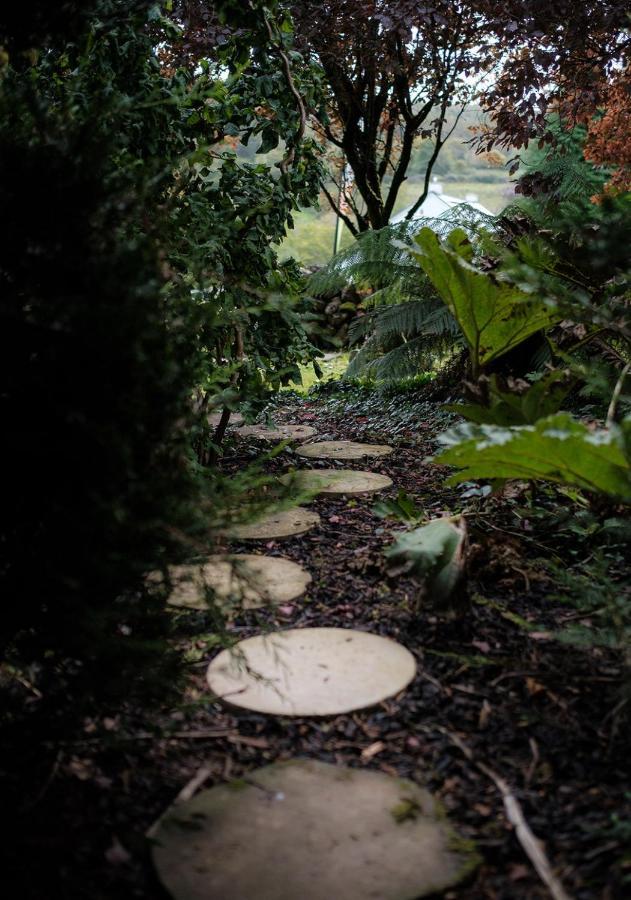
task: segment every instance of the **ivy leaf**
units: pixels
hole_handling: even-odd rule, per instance
[[[447,480],[448,484],[481,479],[506,479],[545,480],[606,494],[631,503],[631,468],[625,452],[624,431],[631,423],[631,416],[623,424],[623,428],[614,425],[610,428],[592,431],[568,414],[561,413],[541,419],[532,426],[504,427],[466,423],[448,430],[438,439],[446,448],[434,458],[437,462],[462,469]]]

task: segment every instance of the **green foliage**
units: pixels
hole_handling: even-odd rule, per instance
[[[358,348],[349,366],[348,375],[352,377],[365,374],[381,383],[392,382],[415,375],[424,369],[431,369],[437,362],[460,345],[460,332],[452,315],[438,296],[432,284],[406,250],[414,234],[422,225],[430,226],[441,235],[458,224],[471,235],[478,233],[483,226],[491,226],[494,218],[482,216],[464,203],[436,219],[421,219],[365,233],[352,246],[338,254],[329,264],[310,279],[308,287],[313,294],[324,294],[338,290],[350,283],[365,291],[367,296],[363,303],[366,313],[352,324],[349,333],[350,342]]]
[[[471,422],[504,426],[533,424],[538,420],[557,412],[571,389],[574,383],[567,370],[550,370],[531,384],[524,381],[518,382],[514,379],[508,379],[506,388],[502,388],[499,377],[492,374],[489,379],[483,376],[478,380],[477,389],[484,391],[484,402],[474,403],[448,404],[446,408]]]
[[[435,458],[440,464],[453,465],[461,470],[447,479],[450,484],[481,479],[515,479],[551,481],[607,495],[614,499],[631,502],[631,469],[630,462],[631,418],[627,417],[620,426],[612,425],[609,429],[591,430],[564,412],[537,421],[534,425],[507,428],[490,425],[463,424],[446,431],[439,439],[445,448]]]
[[[20,491],[4,503],[2,524],[4,613],[0,630],[0,649],[15,668],[26,670],[46,709],[78,714],[94,694],[119,699],[131,686],[148,687],[172,658],[164,641],[169,622],[162,600],[147,588],[145,574],[198,553],[237,505],[242,510],[247,472],[232,481],[199,464],[211,446],[205,414],[220,403],[263,403],[267,391],[295,375],[297,363],[313,356],[297,294],[302,283],[293,262],[279,264],[270,243],[280,241],[294,208],[314,196],[318,181],[317,149],[297,136],[300,117],[293,95],[280,75],[275,49],[253,47],[256,35],[267,41],[258,3],[249,30],[224,47],[214,73],[208,63],[194,73],[160,69],[159,53],[179,32],[155,4],[102,0],[88,5],[65,4],[71,38],[38,20],[28,53],[22,39],[7,42],[12,53],[0,69],[0,203],[12,226],[0,248],[3,389],[0,405],[7,434],[8,467]],[[264,165],[241,165],[223,142],[226,135],[260,133],[271,128],[296,146],[281,174]],[[276,110],[273,122],[255,110],[262,98]],[[309,68],[296,80],[308,92]],[[18,687],[16,711],[25,706]]]
[[[580,125],[568,127],[555,115],[550,117],[548,124],[549,133],[554,137],[554,144],[541,147],[534,143],[521,155],[517,189],[526,199],[520,201],[520,206],[536,215],[550,215],[556,217],[554,207],[561,203],[569,202],[587,204],[592,196],[601,193],[609,176],[608,172],[589,163],[583,154],[588,129]]]
[[[5,603],[0,634],[1,650],[19,664],[29,665],[47,705],[57,702],[72,682],[73,702],[94,692],[115,694],[141,659],[169,658],[164,646],[165,616],[143,589],[143,572],[184,551],[173,535],[192,536],[205,526],[199,512],[202,485],[189,463],[189,401],[195,366],[190,350],[190,322],[178,322],[161,292],[163,282],[159,267],[164,219],[160,208],[170,176],[169,164],[184,148],[176,102],[181,86],[161,77],[145,29],[147,7],[102,1],[98,19],[84,21],[75,43],[51,45],[3,69],[0,85],[0,202],[12,225],[0,248],[2,291],[2,413],[7,433],[8,467],[20,490],[3,504],[3,591]]]
[[[392,546],[385,551],[386,558],[402,566],[397,570],[413,573],[422,577],[425,591],[433,605],[444,608],[449,605],[451,598],[463,577],[466,547],[466,525],[463,517],[438,519],[398,536]]]
[[[531,292],[556,308],[564,319],[593,328],[606,329],[606,337],[629,342],[629,334],[627,326],[631,272],[628,248],[631,237],[631,194],[605,198],[600,204],[567,202],[555,207],[554,214],[532,219],[516,218],[518,235],[508,252],[502,252],[502,273],[523,290]]]
[[[414,239],[420,250],[411,252],[456,320],[469,347],[473,376],[477,377],[482,367],[516,347],[531,335],[559,320],[559,315],[542,301],[505,282],[500,281],[491,274],[478,269],[472,264],[474,249],[464,229],[454,229],[443,242],[430,228],[423,228]]]
[[[625,653],[630,664],[629,649],[631,645],[631,586],[621,583],[619,577],[612,577],[612,550],[598,548],[592,557],[572,569],[558,565],[548,564],[548,570],[554,577],[558,593],[553,597],[568,603],[583,615],[580,619],[557,632],[558,639],[565,643],[586,647],[600,646],[612,648]]]
[[[413,523],[418,524],[422,519],[426,517],[424,511],[418,508],[414,502],[406,493],[403,489],[399,489],[396,499],[386,499],[378,501],[373,508],[374,514],[384,518],[394,518],[409,524]]]

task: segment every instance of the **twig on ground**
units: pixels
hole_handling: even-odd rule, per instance
[[[554,900],[572,900],[554,872],[540,842],[529,827],[519,803],[506,780],[484,763],[476,759],[471,751],[456,734],[441,728],[440,730],[459,748],[466,758],[493,782],[502,795],[506,815],[509,822],[515,829],[516,836],[525,852],[540,878],[546,886]]]
[[[175,798],[172,805],[176,806],[185,802],[191,799],[199,788],[205,783],[212,774],[212,770],[206,766],[202,766],[180,791]],[[145,836],[150,839],[155,837],[159,827],[166,814],[165,810],[145,832]]]
[[[208,779],[212,774],[212,770],[206,766],[202,766],[184,787],[179,792],[174,801],[174,805],[183,803],[191,799],[197,791]]]

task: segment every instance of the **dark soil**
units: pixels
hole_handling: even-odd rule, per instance
[[[553,553],[563,555],[563,546],[539,542],[539,534],[514,510],[523,499],[509,492],[502,500],[490,500],[471,524],[468,598],[458,613],[446,616],[420,597],[418,585],[408,578],[388,576],[382,551],[399,528],[373,515],[374,500],[318,500],[313,504],[323,519],[321,528],[289,541],[241,545],[236,549],[282,555],[303,563],[314,576],[308,595],[276,611],[242,616],[229,626],[230,635],[239,639],[269,628],[331,625],[364,629],[396,638],[416,655],[419,674],[407,691],[375,709],[327,719],[282,719],[232,710],[210,700],[203,675],[217,645],[205,613],[177,613],[175,639],[186,653],[188,677],[183,695],[162,709],[121,708],[119,715],[103,718],[97,709],[74,742],[47,745],[12,761],[7,784],[20,790],[21,808],[6,824],[14,836],[3,872],[14,885],[7,898],[165,898],[152,872],[145,831],[203,766],[209,770],[205,786],[247,773],[269,762],[300,756],[411,777],[437,794],[459,834],[475,841],[484,861],[468,882],[442,896],[453,898],[523,900],[548,896],[507,821],[498,788],[475,764],[484,763],[508,782],[567,891],[577,899],[631,897],[630,827],[631,777],[628,716],[621,707],[621,660],[612,650],[567,647],[551,635],[573,610],[550,599],[551,585],[537,560]],[[397,441],[396,453],[367,467],[393,478],[392,498],[401,487],[433,516],[459,508],[459,493],[443,488],[444,471],[425,462],[437,427],[443,427],[438,410],[412,425],[349,414],[330,404],[288,399],[276,419],[317,425],[320,438]],[[288,449],[267,465],[274,472],[292,465],[330,466],[330,462],[301,461]],[[254,450],[243,444],[226,447],[225,468],[240,468]]]

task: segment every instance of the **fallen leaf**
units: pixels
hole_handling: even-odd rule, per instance
[[[383,741],[378,741],[363,749],[361,755],[362,759],[366,760],[370,759],[384,750],[387,747]]]
[[[484,730],[488,725],[489,720],[492,712],[492,708],[488,701],[485,699],[482,704],[479,715],[478,726],[480,730]]]
[[[122,845],[116,836],[114,836],[110,847],[105,852],[105,857],[108,863],[112,865],[119,865],[129,863],[131,859],[131,855],[129,853]]]
[[[531,696],[535,696],[541,692],[545,691],[545,686],[531,677],[526,677],[525,681],[528,692]]]
[[[491,815],[492,811],[491,807],[485,804],[481,803],[477,803],[473,805],[473,809],[483,816],[487,817]]]
[[[522,880],[529,877],[531,873],[530,869],[524,864],[519,863],[511,866],[509,870],[509,880],[514,881]]]

